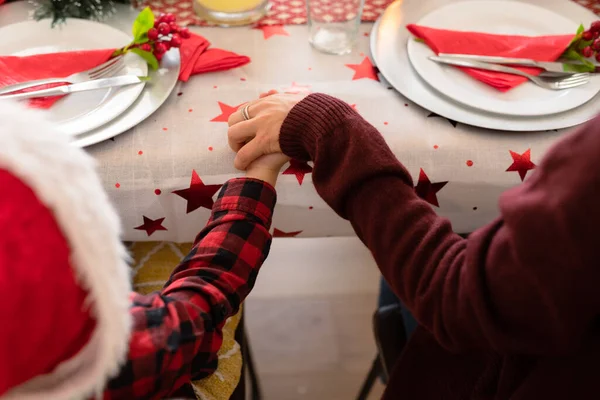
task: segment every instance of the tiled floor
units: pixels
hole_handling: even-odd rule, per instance
[[[246,303],[246,315],[250,339],[256,362],[265,400],[350,400],[355,398],[372,362],[375,352],[371,328],[371,317],[376,303],[379,274],[370,254],[356,238],[330,238],[326,239],[283,239],[275,240],[270,256],[260,273],[256,286]],[[382,385],[376,384],[370,399],[379,399],[383,391]]]

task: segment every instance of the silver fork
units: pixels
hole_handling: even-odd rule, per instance
[[[11,85],[0,88],[0,95],[9,93],[41,85],[56,83],[78,83],[112,76],[122,69],[125,65],[123,56],[118,56],[98,66],[86,71],[76,73],[66,77],[52,78],[29,81]]]
[[[431,56],[430,59],[436,62],[445,64],[494,71],[507,73],[524,77],[541,87],[552,90],[562,90],[577,87],[588,83],[590,79],[590,74],[586,72],[569,75],[565,77],[551,77],[535,76],[524,72],[517,69],[505,66],[477,61],[466,61],[450,58],[435,56]]]

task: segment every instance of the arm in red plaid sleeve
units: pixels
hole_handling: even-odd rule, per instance
[[[217,368],[217,353],[222,343],[222,328],[226,319],[237,312],[241,303],[253,287],[258,271],[269,251],[271,240],[269,230],[276,197],[273,187],[261,181],[246,178],[229,180],[223,187],[213,208],[212,215],[207,225],[199,234],[191,251],[176,269],[162,291],[145,296],[138,294],[133,295],[131,312],[134,319],[128,359],[117,377],[110,381],[104,397],[108,399],[153,399],[164,398],[187,382],[209,375]]]

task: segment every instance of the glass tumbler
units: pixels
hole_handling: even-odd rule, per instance
[[[307,15],[309,30],[309,41],[313,47],[322,52],[339,55],[351,52],[357,39],[364,4],[364,0],[307,0]]]
[[[269,8],[269,0],[193,0],[194,9],[199,16],[204,19],[215,23],[221,26],[234,26],[250,24],[259,20],[266,14]]]

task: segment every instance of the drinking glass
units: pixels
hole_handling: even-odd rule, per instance
[[[357,39],[360,22],[364,4],[364,0],[307,0],[307,14],[309,30],[309,41],[314,48],[326,53],[341,55],[351,52],[354,45]]]
[[[209,21],[214,22],[222,26],[233,26],[250,24],[259,20],[266,14],[269,8],[269,0],[194,0],[194,8],[197,14],[202,18]]]

